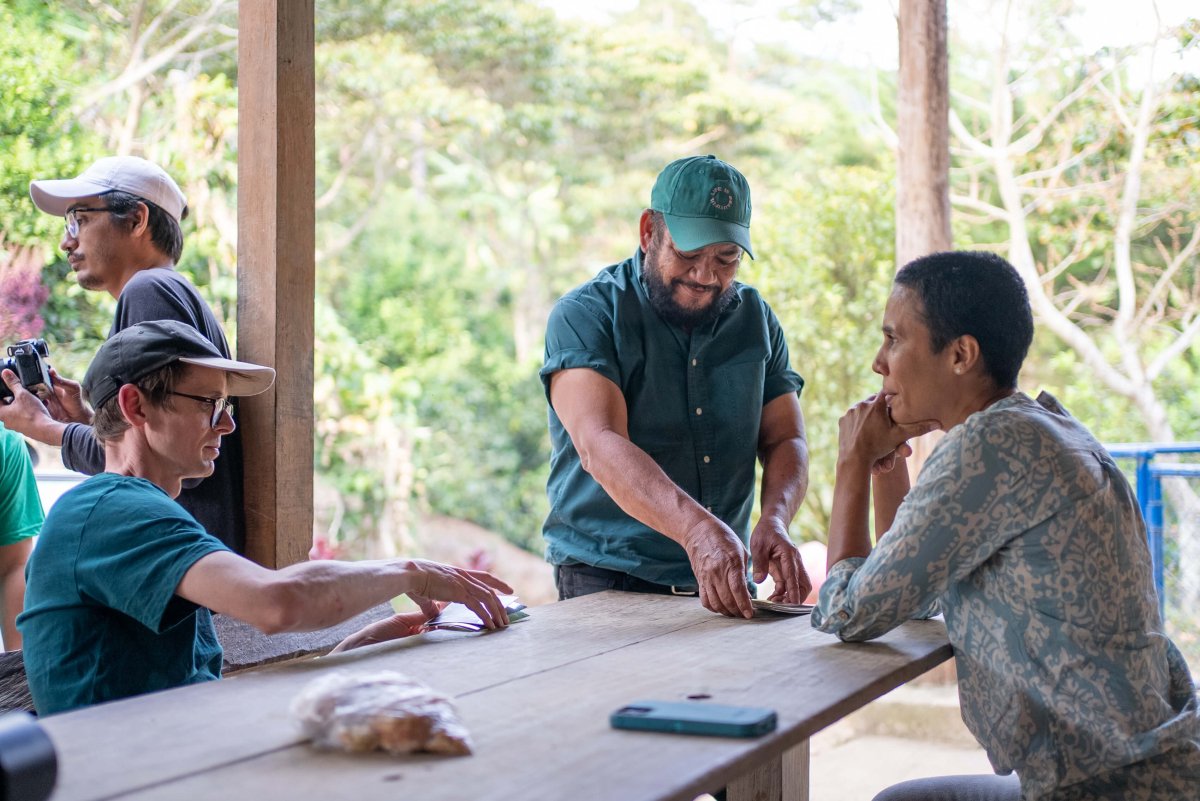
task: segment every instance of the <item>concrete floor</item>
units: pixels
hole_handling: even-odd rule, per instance
[[[816,735],[811,741],[811,801],[870,801],[877,792],[900,781],[930,776],[960,774],[992,774],[992,769],[985,754],[961,721],[955,685],[918,685],[902,687]]]
[[[923,777],[960,774],[992,774],[992,769],[985,754],[961,721],[955,684],[927,685],[905,685],[814,736],[810,742],[810,801],[870,801],[878,791],[898,782]],[[712,796],[701,796],[706,801]]]

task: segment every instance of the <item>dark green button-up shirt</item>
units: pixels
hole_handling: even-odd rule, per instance
[[[651,306],[640,277],[643,253],[639,250],[631,259],[608,268],[557,301],[547,325],[545,361],[540,373],[549,398],[550,377],[561,369],[592,368],[619,386],[627,403],[630,439],[657,462],[672,481],[732,528],[744,542],[748,542],[762,406],[779,396],[803,389],[803,379],[790,368],[787,345],[777,318],[755,289],[735,282],[736,298],[712,325],[688,333],[664,322]],[[547,490],[551,508],[543,529],[549,561],[554,564],[583,564],[624,572],[648,581],[669,585],[696,585],[696,580],[683,547],[627,515],[581,466],[580,457],[552,406],[548,418],[552,444],[551,469]]]

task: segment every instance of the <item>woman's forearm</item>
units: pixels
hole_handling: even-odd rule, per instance
[[[910,489],[907,461],[903,458],[897,458],[892,471],[875,475],[871,478],[874,513],[875,538],[876,542],[892,527],[898,509]]]
[[[870,463],[860,459],[847,458],[839,460],[836,471],[833,505],[831,513],[827,560],[828,570],[843,559],[869,556],[871,549],[868,521],[870,496]]]

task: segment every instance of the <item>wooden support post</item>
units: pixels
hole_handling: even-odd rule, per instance
[[[899,80],[897,110],[897,135],[896,268],[920,256],[952,249],[949,191],[949,93],[947,35],[947,9],[945,0],[901,0],[899,8]],[[912,441],[914,452],[907,464],[914,479],[941,434],[935,432]]]
[[[949,186],[948,62],[946,0],[901,0],[899,12],[899,62],[896,233],[896,258],[898,267],[922,255],[949,249],[951,245]]]
[[[278,377],[272,391],[239,403],[245,455],[246,556],[267,567],[279,567],[305,560],[311,544],[313,512],[313,391],[315,202],[315,125],[314,0],[246,0],[239,4],[238,147],[238,354],[241,359],[276,367]]]
[[[807,739],[783,753],[781,757],[753,770],[731,782],[727,789],[727,798],[731,801],[809,801],[809,743]]]

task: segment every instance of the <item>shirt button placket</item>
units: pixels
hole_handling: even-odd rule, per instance
[[[693,420],[693,429],[696,433],[695,442],[698,448],[706,448],[711,439],[708,435],[704,417],[704,404],[707,400],[706,385],[699,368],[698,348],[693,347],[689,356],[688,382],[691,396],[697,402],[692,406]],[[712,506],[708,504],[712,483],[709,473],[711,462],[711,455],[701,451],[700,480],[700,499],[711,514]]]

